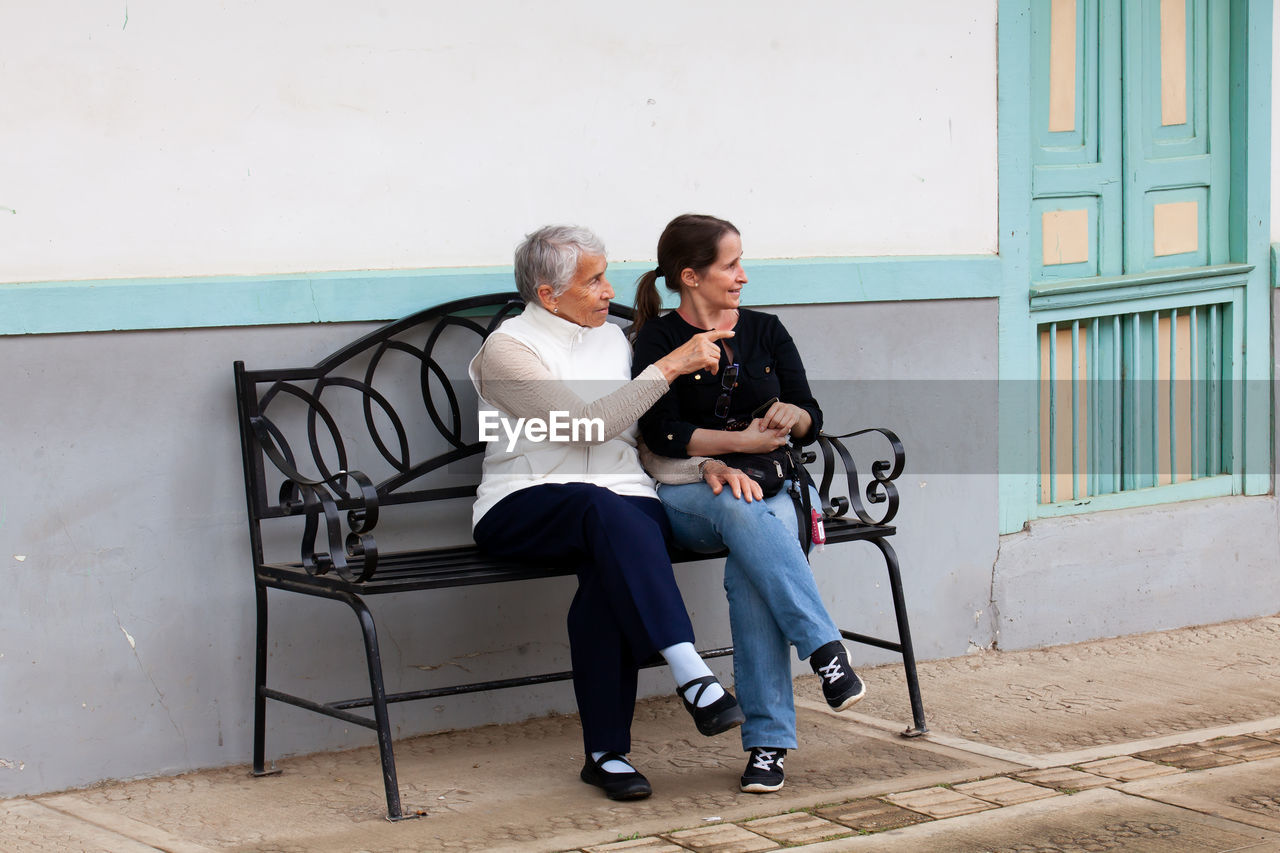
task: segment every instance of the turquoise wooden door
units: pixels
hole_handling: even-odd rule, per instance
[[[1250,56],[1249,24],[1270,18],[1270,3],[1247,0],[1007,0],[1001,4],[1001,223],[1025,221],[1026,251],[1022,264],[1001,229],[1007,276],[1001,311],[1001,377],[1034,379],[1036,400],[1002,403],[1002,527],[1008,531],[1026,518],[1244,491],[1246,337],[1266,335],[1265,285],[1257,273],[1256,228],[1246,212],[1262,207],[1247,177],[1258,161],[1248,149],[1249,81],[1269,72],[1268,63]],[[1038,424],[1013,411],[1020,406],[1038,412]],[[1254,435],[1254,460],[1268,443]],[[1028,156],[1027,181],[1016,162]],[[1017,269],[1025,270],[1019,306]],[[1028,131],[1021,138],[1011,116]]]
[[[1032,6],[1033,237],[1033,281],[1044,282],[1226,263],[1229,259],[1229,193],[1231,141],[1228,108],[1229,4],[1220,0],[1043,0]]]

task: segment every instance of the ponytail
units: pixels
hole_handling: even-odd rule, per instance
[[[660,270],[654,269],[643,274],[636,283],[635,316],[629,333],[633,339],[638,335],[641,328],[650,320],[656,318],[662,307],[662,300],[657,290],[656,281]]]

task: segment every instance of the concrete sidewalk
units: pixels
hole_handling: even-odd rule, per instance
[[[807,850],[946,851],[1280,851],[1280,616],[1023,652],[988,652],[919,666],[930,735],[913,740],[898,736],[910,718],[900,666],[864,670],[871,694],[850,713],[829,713],[811,676],[796,680],[801,749],[787,756],[787,786],[771,795],[742,794],[736,787],[745,759],[736,733],[702,739],[674,697],[648,700],[638,710],[632,757],[653,783],[654,797],[635,803],[614,803],[576,778],[582,761],[576,718],[561,716],[398,741],[398,768],[406,809],[424,813],[420,819],[386,822],[377,756],[374,747],[281,760],[282,775],[255,780],[239,767],[0,802],[0,850],[117,851],[698,851],[738,853],[802,846]]]

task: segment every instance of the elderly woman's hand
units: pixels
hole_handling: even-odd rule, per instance
[[[763,499],[763,492],[760,485],[739,469],[731,467],[719,460],[711,459],[701,465],[703,478],[711,488],[714,494],[719,495],[725,486],[729,487],[735,498],[744,499],[748,502]]]
[[[719,370],[720,349],[715,341],[734,336],[734,332],[730,330],[713,330],[697,334],[669,354],[654,362],[663,372],[669,383],[679,376],[701,370],[707,370],[714,374]]]

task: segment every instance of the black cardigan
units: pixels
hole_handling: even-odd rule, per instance
[[[723,429],[728,421],[748,418],[754,409],[771,397],[802,407],[814,421],[806,438],[793,440],[798,446],[813,442],[822,426],[822,412],[809,387],[802,360],[792,339],[777,316],[741,308],[733,337],[720,342],[729,344],[740,367],[737,384],[732,389],[727,417],[717,419],[714,409],[723,390],[722,379],[729,360],[723,346],[718,373],[706,371],[679,376],[673,381],[671,389],[640,418],[639,425],[646,444],[657,454],[678,458],[688,458],[687,445],[695,428]],[[703,330],[690,325],[674,310],[645,324],[634,342],[633,376]]]

